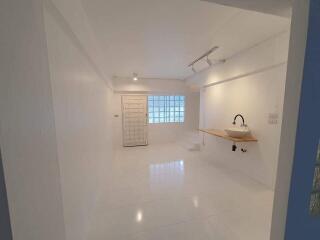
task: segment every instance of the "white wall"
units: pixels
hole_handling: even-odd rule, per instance
[[[83,49],[85,55],[92,66],[95,70],[103,79],[108,85],[108,86],[112,87],[111,77],[109,73],[109,69],[105,67],[109,65],[108,62],[112,59],[105,59],[108,55],[105,51],[101,51],[100,46],[97,41],[93,32],[85,11],[83,5],[82,0],[44,0],[47,4],[47,5],[55,7],[59,10],[59,14],[61,14],[69,26],[72,31],[72,35],[74,35],[79,43],[79,47]]]
[[[65,235],[62,198],[61,194],[59,168],[56,142],[54,117],[48,61],[44,27],[42,0],[1,0],[0,5],[0,98],[0,141],[3,160],[14,240],[65,240]]]
[[[112,101],[113,93],[90,58],[78,37],[73,32],[72,28],[54,5],[47,4],[45,10],[45,21],[51,78],[53,102],[55,117],[58,155],[61,172],[61,180],[66,231],[66,240],[84,240],[88,238],[88,232],[91,226],[92,215],[98,198],[108,182],[108,172],[113,156],[112,125]],[[81,31],[86,32],[86,24]],[[79,22],[83,22],[80,17]]]
[[[195,84],[199,82],[205,87],[201,90],[200,125],[201,128],[209,128],[224,129],[232,126],[233,117],[238,113],[243,114],[247,123],[252,131],[253,135],[258,138],[258,143],[243,144],[239,144],[237,153],[231,151],[232,142],[216,138],[209,135],[205,135],[205,144],[203,151],[205,157],[239,171],[271,188],[274,188],[277,167],[281,125],[284,91],[286,75],[286,65],[288,50],[289,32],[287,31],[263,42],[259,44],[227,61],[227,63],[218,66],[208,71],[200,73],[188,81],[189,84]],[[278,114],[278,124],[269,124],[269,114]],[[243,153],[239,150],[243,146],[248,149],[248,153]]]
[[[141,79],[137,82],[133,82],[132,79],[124,79],[116,78],[113,83],[116,92],[114,95],[114,109],[113,114],[120,117],[114,117],[114,143],[116,147],[122,146],[122,123],[121,100],[121,95],[129,94],[162,95],[186,95],[185,123],[181,124],[172,123],[158,124],[149,124],[149,135],[148,133],[149,144],[166,143],[179,140],[187,132],[196,130],[199,125],[199,92],[192,92],[188,86],[183,82],[185,81],[169,79],[171,80],[159,79]]]
[[[292,170],[294,157],[296,133],[298,118],[300,99],[301,86],[303,77],[304,60],[307,38],[310,0],[305,1],[295,0],[293,6],[293,16],[290,41],[289,58],[288,62],[287,79],[284,102],[283,115],[283,120],[279,153],[279,158],[275,191],[273,215],[271,233],[271,240],[282,240],[285,236],[285,232],[287,215],[288,203],[291,181]]]

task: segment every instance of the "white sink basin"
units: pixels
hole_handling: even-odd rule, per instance
[[[246,127],[235,127],[231,128],[225,129],[225,131],[228,135],[228,136],[236,138],[242,138],[250,134],[250,130]]]

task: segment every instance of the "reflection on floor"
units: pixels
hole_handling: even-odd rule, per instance
[[[95,240],[216,240],[265,240],[269,239],[270,232],[273,192],[256,182],[242,175],[214,164],[214,161],[201,159],[200,152],[191,152],[184,149],[177,144],[167,144],[133,148],[125,148],[118,151],[113,165],[111,186],[107,187],[105,193],[99,201],[90,230],[90,239]]]

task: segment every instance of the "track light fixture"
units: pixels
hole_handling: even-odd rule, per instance
[[[209,57],[208,55],[206,61],[209,66],[212,66],[213,63],[212,62],[209,58]]]
[[[197,72],[194,67],[194,65],[192,65],[192,70],[195,74]]]
[[[133,73],[133,81],[138,81],[138,74],[137,73]]]
[[[205,62],[211,67],[216,65],[225,63],[226,61],[225,59],[215,60],[213,61],[208,57],[220,47],[216,46],[215,46],[205,53],[196,59],[187,66],[192,68],[193,73],[197,73],[197,72],[194,66],[196,63],[204,59],[205,57]]]
[[[207,57],[219,48],[220,47],[216,46],[212,48],[201,56],[199,57],[191,63],[187,66],[190,67],[192,66],[199,61],[206,57]]]

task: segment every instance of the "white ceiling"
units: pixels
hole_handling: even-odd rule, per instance
[[[292,0],[202,0],[205,1],[212,2],[228,6],[231,6],[249,10],[267,13],[281,16],[286,17],[290,17],[291,15],[292,4]]]
[[[226,58],[238,52],[266,39],[271,36],[288,29],[290,23],[288,19],[215,4],[198,0],[83,0],[84,6],[91,24],[103,51],[105,59],[107,60],[106,67],[115,76],[131,76],[134,71],[142,77],[176,79],[183,79],[192,74],[187,65],[213,46],[220,46],[219,50],[214,53],[210,58]]]

